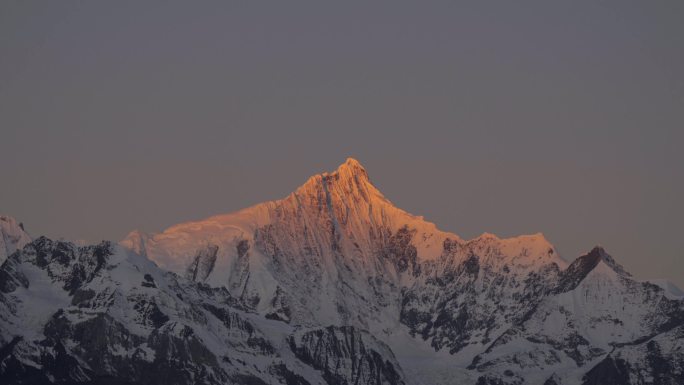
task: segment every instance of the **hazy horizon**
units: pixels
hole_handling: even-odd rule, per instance
[[[24,223],[30,234],[95,242],[104,239],[119,240],[134,228],[154,233],[180,222],[196,220],[286,196],[312,175],[333,170],[349,156],[361,161],[374,184],[398,207],[468,239],[487,231],[503,237],[542,232],[567,261],[600,244],[636,278],[666,278],[684,288],[684,150],[684,2],[610,2],[461,4],[394,2],[328,4],[308,3],[215,3],[190,6],[181,2],[54,3],[8,2],[0,3],[0,162],[3,166],[0,211]]]

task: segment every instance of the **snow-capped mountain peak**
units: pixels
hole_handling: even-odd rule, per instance
[[[303,199],[312,198],[321,198],[326,201],[318,203],[329,205],[337,203],[342,203],[348,207],[358,204],[392,205],[385,197],[371,182],[366,169],[355,159],[349,158],[333,172],[325,172],[311,176],[307,181],[286,198],[287,200],[293,196],[301,202]]]
[[[176,225],[156,235],[132,231],[118,247],[106,242],[93,247],[39,238],[12,255],[0,267],[0,383],[19,384],[27,373],[44,383],[147,383],[166,382],[184,385],[195,383],[413,385],[511,385],[684,384],[684,302],[674,291],[634,279],[600,246],[568,264],[541,233],[503,239],[488,233],[467,241],[395,206],[371,183],[365,168],[351,157],[334,171],[316,174],[288,196],[231,213]],[[19,234],[16,221],[4,220],[3,232]],[[11,248],[21,244],[20,236]]]
[[[339,174],[343,177],[354,178],[365,178],[366,181],[368,181],[368,175],[365,169],[359,161],[351,157],[350,157],[345,160],[345,162],[339,166],[335,173]]]
[[[316,322],[363,324],[398,317],[399,309],[391,301],[397,301],[399,284],[411,285],[425,269],[440,269],[465,263],[474,255],[480,256],[482,265],[490,269],[505,268],[521,276],[547,265],[563,270],[567,265],[541,233],[505,239],[487,233],[466,242],[455,234],[439,230],[434,224],[394,206],[371,182],[367,171],[356,159],[349,158],[333,172],[324,172],[310,177],[306,182],[285,198],[256,205],[232,214],[219,215],[205,220],[176,225],[159,234],[131,233],[122,243],[125,247],[150,258],[162,267],[215,286],[225,286],[236,296],[248,299],[260,312],[291,322]],[[309,298],[306,306],[294,303],[301,297]],[[353,310],[341,312],[349,301],[354,303]],[[352,320],[349,313],[366,314]],[[375,297],[381,297],[382,307],[375,302]],[[374,276],[373,281],[359,279]]]

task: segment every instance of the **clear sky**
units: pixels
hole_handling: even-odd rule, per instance
[[[31,234],[89,240],[120,239],[130,230],[159,231],[175,223],[233,211],[261,201],[284,197],[314,173],[331,170],[351,155],[363,163],[377,187],[397,205],[467,239],[486,231],[506,236],[542,231],[567,260],[600,243],[637,278],[667,278],[684,286],[684,1],[521,1],[205,2],[49,2],[1,1],[0,11],[0,212],[23,221]]]

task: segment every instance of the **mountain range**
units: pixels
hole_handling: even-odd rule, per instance
[[[543,385],[684,384],[684,300],[679,289],[666,282],[638,281],[600,246],[571,261],[564,260],[541,233],[503,239],[488,233],[467,241],[393,205],[371,182],[365,168],[351,157],[334,172],[315,175],[284,199],[262,203],[237,212],[176,225],[154,235],[134,230],[124,240],[87,246],[40,237],[32,239],[14,219],[0,216],[0,317],[0,382],[10,384],[321,384],[340,385],[537,384]]]

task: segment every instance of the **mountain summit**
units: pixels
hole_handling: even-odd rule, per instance
[[[334,174],[339,174],[340,177],[354,179],[359,180],[359,178],[366,183],[370,182],[366,171],[359,161],[350,157],[345,160],[345,162],[338,167]]]

